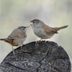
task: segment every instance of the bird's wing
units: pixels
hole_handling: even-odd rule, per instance
[[[25,36],[23,32],[21,30],[17,29],[16,29],[8,36],[9,39],[13,39],[17,38],[15,39],[19,38],[23,38]]]
[[[44,25],[44,30],[46,33],[47,34],[52,34],[57,33],[57,30],[54,28],[47,26],[49,25]]]

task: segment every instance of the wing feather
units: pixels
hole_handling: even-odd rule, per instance
[[[54,28],[50,27],[47,25],[44,26],[44,32],[45,30],[46,34],[52,34],[57,33],[57,30]]]

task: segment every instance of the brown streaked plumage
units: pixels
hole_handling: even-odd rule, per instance
[[[42,39],[46,39],[50,38],[55,34],[57,34],[59,30],[63,29],[68,27],[68,25],[60,27],[51,27],[47,25],[42,21],[38,19],[34,19],[30,21],[34,24],[31,24],[32,27],[35,34]]]

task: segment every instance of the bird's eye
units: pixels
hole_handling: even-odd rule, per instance
[[[23,30],[24,30],[24,28],[20,28]]]
[[[25,29],[24,27],[23,30]]]
[[[37,25],[39,22],[40,21],[36,21]]]
[[[33,22],[38,24],[39,22],[40,21],[35,21]]]

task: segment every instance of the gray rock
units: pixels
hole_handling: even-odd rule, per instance
[[[71,65],[69,57],[65,51],[62,47],[57,45],[56,43],[48,41],[44,42],[46,41],[40,41],[36,42],[33,42],[22,46],[22,48],[20,48],[20,47],[14,50],[15,52],[15,57],[12,52],[8,54],[8,55],[3,61],[0,65],[0,72],[70,72],[71,70]]]

